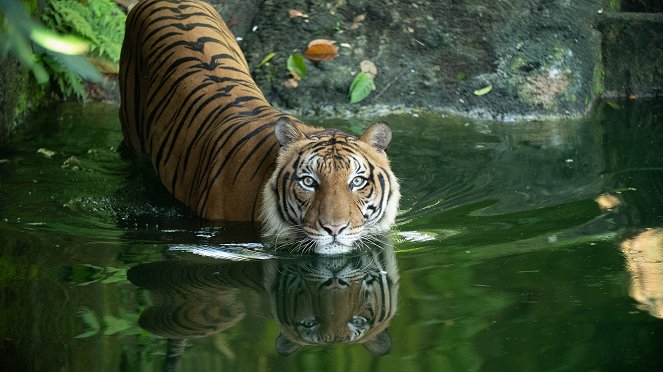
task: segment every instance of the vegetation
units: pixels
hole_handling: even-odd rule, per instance
[[[63,97],[85,99],[86,95],[84,81],[101,81],[101,72],[116,72],[120,53],[120,47],[124,32],[124,23],[125,15],[113,0],[53,0],[49,1],[42,18],[43,24],[31,18],[26,5],[18,0],[5,0],[0,3],[0,11],[4,15],[0,32],[0,57],[6,57],[10,52],[27,68],[31,70],[39,84],[54,83]]]

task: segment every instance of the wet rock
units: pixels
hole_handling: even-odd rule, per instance
[[[603,35],[603,51],[605,87],[604,95],[611,97],[651,97],[663,94],[663,67],[661,63],[663,59],[663,13],[615,13],[606,15],[601,20],[599,27]]]
[[[248,34],[241,44],[251,65],[255,66],[270,52],[278,53],[269,65],[254,70],[255,78],[267,96],[275,105],[308,115],[355,113],[382,107],[405,107],[448,111],[465,115],[505,120],[557,117],[582,116],[587,112],[596,94],[592,89],[595,72],[600,63],[600,35],[592,27],[602,1],[553,1],[519,0],[485,2],[477,0],[447,2],[420,0],[409,2],[390,0],[348,0],[332,2],[263,2],[255,20],[258,29]],[[322,37],[336,40],[341,47],[340,57],[330,62],[307,62],[309,72],[296,89],[286,89],[281,82],[288,77],[284,62],[289,54],[303,51],[310,40]],[[377,90],[359,105],[349,105],[348,88],[363,59],[373,61],[380,72],[375,81]],[[294,8],[308,15],[306,19],[289,17],[287,8]],[[494,87],[490,93],[480,96],[475,95],[474,91],[490,84]],[[365,17],[356,28],[354,18],[363,13]]]

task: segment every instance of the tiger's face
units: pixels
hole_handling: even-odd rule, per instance
[[[391,139],[391,131],[385,123],[375,123],[360,137],[351,136],[335,130],[323,130],[305,134],[294,124],[282,118],[276,124],[275,133],[281,148],[274,173],[264,188],[261,218],[264,236],[272,240],[276,247],[287,245],[294,251],[312,251],[322,254],[347,253],[358,246],[370,244],[374,236],[388,230],[394,222],[400,196],[398,182],[391,170],[385,150]]]

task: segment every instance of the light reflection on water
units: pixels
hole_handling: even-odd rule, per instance
[[[273,282],[261,276],[263,292],[236,287],[206,288],[224,294],[229,311],[241,305],[243,316],[226,329],[188,342],[178,362],[185,369],[260,370],[323,370],[380,368],[386,370],[656,370],[663,365],[663,319],[663,156],[663,104],[659,102],[626,103],[618,110],[602,106],[591,120],[558,123],[494,124],[426,114],[382,118],[391,123],[395,134],[389,152],[395,172],[402,181],[403,202],[392,240],[398,271],[378,269],[398,278],[398,311],[389,318],[390,353],[378,358],[359,345],[310,346],[287,358],[279,356],[274,344],[283,330],[269,301],[261,307],[257,298],[287,301],[287,296],[265,289]],[[137,322],[156,307],[152,289],[141,289],[127,280],[127,272],[163,262],[188,268],[177,272],[195,281],[178,294],[219,311],[219,300],[194,285],[210,267],[289,266],[306,263],[307,257],[272,257],[260,251],[255,228],[249,224],[211,224],[199,220],[171,200],[145,164],[122,160],[114,149],[121,139],[116,106],[94,104],[83,107],[70,105],[33,117],[31,130],[0,150],[0,329],[0,367],[12,366],[12,370],[98,370],[162,370],[167,341]],[[371,120],[322,123],[360,132]],[[308,306],[290,298],[293,317]],[[55,152],[50,158],[36,152],[41,147]],[[332,260],[316,267],[344,266]]]

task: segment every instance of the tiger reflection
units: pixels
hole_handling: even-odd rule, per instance
[[[663,228],[657,228],[644,231],[630,239],[625,240],[621,245],[621,250],[626,258],[627,268],[630,274],[631,278],[630,294],[632,298],[639,302],[642,309],[648,311],[652,316],[663,319]]]
[[[204,337],[230,328],[246,315],[245,305],[238,299],[240,292],[254,298],[259,314],[280,321],[280,332],[275,343],[277,352],[282,355],[291,355],[306,346],[342,343],[359,343],[375,355],[384,355],[391,350],[391,340],[387,328],[396,311],[399,278],[393,247],[388,244],[380,249],[347,256],[326,257],[322,256],[302,257],[295,259],[273,259],[264,261],[212,263],[176,260],[149,263],[136,266],[129,270],[128,277],[136,285],[148,289],[153,296],[154,306],[143,312],[139,321],[142,327],[151,332],[170,339],[186,339]]]

